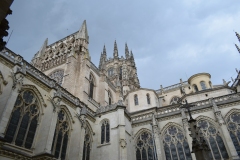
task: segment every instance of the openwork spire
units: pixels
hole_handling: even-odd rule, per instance
[[[237,45],[236,43],[235,45],[236,47],[239,53],[240,53],[240,49]]]
[[[115,39],[114,46],[114,56],[113,54],[114,58],[118,58],[118,50],[116,41]]]
[[[240,35],[236,32],[235,32],[237,37],[240,43]]]
[[[129,50],[126,42],[125,47],[125,56],[127,60],[129,57]]]

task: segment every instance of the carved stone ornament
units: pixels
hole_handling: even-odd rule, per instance
[[[217,121],[219,124],[220,125],[225,124],[225,122],[222,116],[221,111],[217,111],[219,112],[215,112],[215,117]]]
[[[121,147],[124,148],[126,147],[127,143],[125,139],[120,139],[120,141],[119,142]]]
[[[12,90],[13,89],[14,91],[17,87],[18,93],[21,89],[23,84],[24,76],[23,74],[19,73],[15,73],[12,71],[10,76],[13,80]]]
[[[188,119],[186,118],[184,119],[182,119],[182,124],[183,122],[184,129],[189,128],[189,126]]]
[[[212,103],[214,112],[218,112],[219,110],[217,105],[216,104],[214,99],[212,98],[209,99],[210,103]]]
[[[3,86],[6,86],[8,83],[4,78],[0,70],[0,95],[1,95],[3,90]]]

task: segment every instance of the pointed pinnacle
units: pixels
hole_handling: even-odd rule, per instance
[[[240,36],[236,31],[235,33],[240,43]]]
[[[40,50],[39,49],[39,53],[37,57],[41,57],[41,54],[44,53],[46,48],[48,44],[48,39],[47,37],[43,44]]]
[[[240,49],[237,45],[236,43],[235,45],[236,47],[239,53],[240,53]]]
[[[103,49],[103,54],[107,55],[106,54],[106,50],[105,43]]]
[[[88,42],[89,38],[87,28],[86,20],[85,19],[77,35],[77,38],[86,39]]]
[[[114,46],[114,55],[112,56],[117,57],[118,57],[118,52],[116,40],[115,39]]]

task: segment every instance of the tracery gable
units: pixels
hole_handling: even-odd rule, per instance
[[[177,123],[173,122],[169,122],[161,129],[160,133],[164,133],[170,126],[175,126],[179,128],[184,132],[183,126]]]
[[[201,115],[196,118],[197,122],[201,120],[206,120],[216,127],[218,127],[219,126],[214,119],[211,118],[206,116]]]
[[[76,123],[75,122],[73,118],[71,113],[67,107],[68,106],[62,105],[60,107],[60,111],[61,109],[67,113],[67,117],[70,118],[68,119],[72,121],[72,123]],[[72,126],[70,124],[70,126],[72,130]]]
[[[224,120],[227,121],[227,120],[231,114],[236,113],[240,113],[240,109],[232,108],[231,110],[227,112],[228,113],[224,116]]]
[[[152,133],[150,132],[152,131],[146,128],[141,128],[133,137],[134,140],[135,138],[135,142],[139,136],[144,132]]]

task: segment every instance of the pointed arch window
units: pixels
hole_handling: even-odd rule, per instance
[[[69,121],[67,117],[67,115],[65,111],[61,109],[58,114],[58,118],[55,130],[52,146],[52,153],[53,153],[55,158],[63,160],[67,159],[66,158],[66,154],[68,142],[69,134]]]
[[[152,135],[149,132],[145,131],[142,133],[141,133],[137,139],[135,146],[136,150],[136,160],[154,160],[154,147]]]
[[[219,132],[214,125],[206,120],[201,120],[197,122],[197,126],[200,127],[200,134],[202,134],[209,147],[211,151],[209,156],[212,158],[213,156],[216,159],[228,159],[229,157],[226,148]]]
[[[101,128],[101,144],[109,143],[110,141],[110,125],[108,120],[104,120],[102,123]]]
[[[165,151],[166,160],[192,160],[191,154],[187,140],[182,130],[179,128],[175,126],[170,126],[165,132],[163,138],[164,149]]]
[[[91,145],[91,143],[92,143],[89,129],[87,127],[84,140],[83,152],[83,156],[82,160],[90,160]]]
[[[180,99],[180,98],[176,96],[172,98],[170,102],[170,105],[178,104]]]
[[[26,90],[21,93],[18,96],[13,109],[5,135],[5,138],[7,142],[11,143],[15,143],[15,145],[23,147],[29,149],[33,146],[32,145],[37,127],[39,119],[39,110],[40,106],[36,96],[34,93],[28,90]]]
[[[108,104],[111,105],[112,103],[112,95],[109,89],[108,92]]]
[[[140,104],[138,102],[138,97],[136,93],[134,96],[134,101],[135,105],[136,105]]]
[[[147,104],[151,104],[150,96],[147,92],[146,99],[147,97]]]
[[[95,87],[94,82],[94,77],[91,73],[90,75],[89,80],[89,97],[93,99],[94,91],[94,85]]]
[[[230,115],[227,120],[227,124],[230,135],[236,150],[239,156],[240,156],[240,113],[234,113]]]
[[[201,81],[200,83],[202,90],[203,90],[207,89],[206,84],[204,81]]]
[[[50,78],[54,80],[60,85],[62,85],[62,83],[64,75],[64,70],[59,70],[52,72],[49,76]]]

